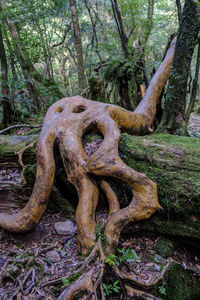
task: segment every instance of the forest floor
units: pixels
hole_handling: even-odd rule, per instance
[[[70,276],[73,270],[80,266],[84,259],[79,256],[76,249],[76,236],[62,236],[57,234],[54,226],[57,221],[65,221],[66,219],[63,213],[54,214],[47,212],[35,230],[26,234],[16,234],[8,233],[3,230],[0,231],[0,261],[1,275],[0,300],[14,299],[27,300],[51,300],[56,299],[68,282],[65,278]],[[152,275],[155,278],[162,277],[163,271],[167,266],[169,262],[175,262],[182,265],[184,269],[193,270],[196,274],[196,276],[200,276],[200,258],[197,252],[191,252],[191,248],[179,242],[173,243],[173,249],[165,257],[158,253],[156,249],[156,245],[163,237],[143,234],[142,236],[131,236],[122,235],[119,248],[126,252],[127,249],[134,250],[135,256],[135,261],[127,263],[122,263],[121,268],[127,271],[134,270],[141,279],[145,279]],[[105,299],[129,299],[124,297],[119,283],[120,289],[120,293],[112,293]],[[105,277],[105,291],[109,284],[113,285],[117,278],[109,279]],[[165,286],[160,285],[160,297],[162,300],[162,293],[165,293]],[[87,299],[83,297],[80,299]]]
[[[0,300],[52,300],[57,298],[61,292],[69,283],[66,278],[70,276],[73,270],[77,269],[85,259],[77,254],[76,240],[76,235],[71,234],[65,235],[58,235],[55,229],[55,224],[58,222],[67,221],[64,212],[54,213],[48,210],[34,231],[24,234],[13,234],[0,229]],[[119,248],[124,251],[129,251],[133,250],[135,254],[135,260],[128,263],[123,262],[120,267],[125,270],[129,269],[137,274],[142,279],[148,278],[148,276],[161,277],[164,270],[170,262],[174,261],[182,265],[184,269],[193,270],[196,276],[200,276],[200,253],[183,243],[174,241],[170,253],[163,255],[157,251],[157,244],[164,237],[145,234],[141,236],[128,236],[124,233],[121,238]],[[106,299],[127,299],[123,293],[123,287],[117,283],[120,288],[119,293],[114,293],[111,286],[119,279],[114,277],[112,280],[105,276],[104,283]],[[200,116],[191,115],[189,129],[190,135],[200,137]],[[11,172],[4,170],[0,170],[0,179],[3,175],[3,180],[11,181],[19,180],[20,175],[17,169]],[[160,299],[165,292],[165,285],[160,286]],[[98,213],[98,218],[105,217],[106,211],[103,210]],[[75,220],[72,216],[71,220],[75,225]],[[118,250],[117,254],[119,257],[120,253]],[[86,299],[84,295],[81,299]]]

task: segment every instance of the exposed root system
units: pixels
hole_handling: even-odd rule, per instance
[[[51,191],[55,173],[55,166],[53,150],[55,139],[58,143],[67,179],[74,185],[78,193],[79,200],[76,212],[76,220],[78,231],[77,243],[79,252],[85,254],[94,247],[88,259],[95,254],[98,262],[92,267],[88,267],[78,280],[63,291],[58,299],[74,299],[75,295],[83,291],[87,292],[89,299],[97,299],[96,290],[101,284],[107,254],[114,253],[124,226],[130,222],[149,218],[156,210],[161,208],[158,201],[156,184],[145,175],[130,168],[120,158],[118,152],[118,145],[120,138],[120,130],[135,134],[142,134],[150,132],[156,110],[156,104],[162,89],[168,78],[173,57],[174,45],[172,45],[165,59],[154,76],[146,92],[145,97],[134,112],[130,112],[120,107],[88,100],[79,96],[61,99],[50,107],[45,118],[43,128],[37,146],[37,172],[35,185],[30,200],[22,211],[14,215],[0,214],[0,225],[8,231],[17,232],[30,231],[39,222],[46,208],[48,199]],[[106,177],[113,177],[128,183],[132,190],[133,198],[127,207],[120,209],[119,201],[114,191],[106,180]],[[101,227],[101,234],[98,240],[95,233],[96,221],[95,216],[99,194],[98,183],[108,199],[110,216]],[[82,145],[82,138],[86,132],[96,127],[101,133],[104,139],[96,151],[88,156]],[[115,266],[115,271],[121,279],[127,277],[123,274]],[[127,278],[135,281],[136,277],[128,275]]]

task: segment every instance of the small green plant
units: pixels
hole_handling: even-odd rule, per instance
[[[74,240],[73,238],[69,240],[65,246],[65,249],[67,249],[71,244]]]
[[[122,255],[119,257],[113,254],[108,255],[106,261],[110,266],[114,265],[113,266],[117,265],[118,266],[121,262],[125,262],[132,263],[136,262],[139,258],[137,254],[134,249],[127,248],[126,250],[122,248],[123,249],[117,249],[117,251]]]
[[[160,286],[159,289],[160,294],[162,295],[166,295],[166,288],[164,286]]]
[[[110,256],[107,256],[106,262],[111,266],[113,265],[116,266],[114,265],[119,265],[118,257],[116,255],[112,254],[108,255]]]
[[[121,289],[119,285],[118,287],[119,280],[117,280],[113,283],[115,284],[107,284],[103,283],[103,285],[104,295],[107,296],[111,295],[113,293],[119,293],[120,289]]]
[[[63,283],[62,287],[66,287],[70,284],[77,280],[82,274],[82,272],[78,272],[73,274],[67,278],[62,278],[62,283]]]
[[[62,278],[62,281],[63,287],[67,287],[70,283],[70,281],[68,279],[64,278]]]
[[[121,262],[126,261],[124,262],[129,262],[133,263],[137,261],[139,258],[137,254],[134,249],[127,248],[126,250],[122,248],[123,249],[117,249],[117,251],[122,255],[119,257],[119,261]]]
[[[153,261],[156,263],[161,263],[161,262],[163,258],[163,257],[157,254],[153,257]]]

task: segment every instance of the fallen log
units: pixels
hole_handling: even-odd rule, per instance
[[[200,233],[199,229],[200,221],[200,140],[195,138],[169,135],[155,135],[140,137],[132,137],[124,133],[121,144],[123,159],[130,166],[135,169],[145,173],[148,177],[157,183],[158,187],[158,191],[159,201],[163,209],[152,216],[150,220],[145,220],[133,225],[134,230],[141,230],[141,229],[168,235],[200,239]]]
[[[139,172],[143,172],[152,180],[158,184],[158,190],[159,200],[163,210],[157,212],[150,219],[138,222],[128,226],[124,231],[135,232],[143,230],[166,235],[183,237],[187,238],[200,239],[199,223],[200,219],[200,140],[195,138],[159,134],[139,137],[123,133],[119,147],[120,156],[127,165]],[[23,187],[0,183],[0,210],[5,209],[5,205],[12,208],[20,207],[29,199],[25,197],[25,187],[29,188],[29,193],[34,181],[35,155],[35,146],[25,151],[23,157],[24,164],[28,165],[27,169],[24,173],[27,184]],[[18,152],[25,147],[37,137],[35,136],[25,136],[21,137],[7,136],[0,136],[0,168],[19,167],[17,151]],[[120,185],[119,182],[113,182],[123,206],[127,204],[121,195],[125,195],[126,201],[129,197],[130,191],[127,184]],[[85,145],[89,146],[101,136],[90,136],[84,140]],[[7,198],[4,197],[7,192]],[[66,190],[69,187],[65,186]],[[58,173],[60,174],[60,168]]]

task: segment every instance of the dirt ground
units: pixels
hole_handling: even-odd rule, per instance
[[[26,300],[30,299],[37,300],[49,300],[56,299],[65,286],[65,278],[69,277],[73,271],[80,266],[84,259],[79,256],[76,249],[76,236],[61,236],[56,233],[54,226],[55,222],[67,220],[62,213],[54,214],[47,212],[35,230],[26,234],[16,234],[8,233],[3,230],[0,231],[0,264],[1,272],[0,277],[1,281],[0,292],[0,300],[18,299]],[[123,235],[118,249],[133,249],[136,254],[135,262],[122,263],[121,268],[125,271],[132,272],[136,272],[139,277],[146,279],[150,276],[156,277],[161,277],[170,262],[174,261],[182,265],[184,269],[193,270],[197,276],[200,276],[200,256],[195,252],[191,252],[190,248],[178,242],[173,244],[171,255],[165,258],[158,254],[156,250],[156,245],[162,237],[150,236],[145,235],[141,236],[134,236],[127,238]],[[112,295],[106,297],[106,299],[125,299],[122,293],[121,297],[113,292]],[[53,251],[57,253],[57,260],[48,258],[48,253]],[[105,285],[109,285],[108,279],[105,278]],[[117,280],[113,278],[114,283]]]

